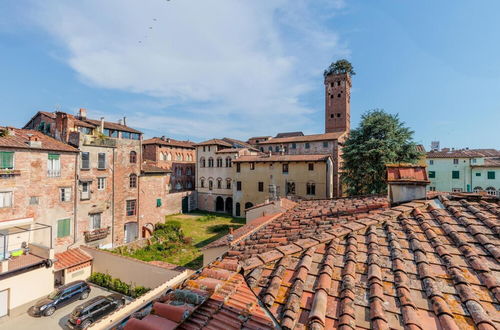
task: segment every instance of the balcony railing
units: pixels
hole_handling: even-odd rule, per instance
[[[31,224],[14,226],[3,229],[0,235],[0,261],[5,260],[11,260],[24,255],[35,254],[42,258],[48,258],[48,251],[46,256],[44,251],[42,254],[41,251],[52,249],[52,233],[51,226],[37,223],[33,223]]]
[[[110,231],[110,227],[106,227],[108,228],[102,228],[90,231],[85,231],[84,234],[85,240],[87,243],[90,242],[99,240],[105,238],[109,235]]]
[[[48,177],[60,177],[61,175],[61,170],[48,170],[47,173]]]
[[[112,147],[116,147],[116,140],[108,137],[97,136],[85,135],[84,138],[83,144],[86,145],[95,146]]]
[[[0,169],[0,178],[9,178],[15,176],[21,175],[21,171],[20,170],[10,169]]]

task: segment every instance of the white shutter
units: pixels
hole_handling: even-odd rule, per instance
[[[64,197],[65,201],[70,201],[71,199],[71,188],[65,188],[64,191]]]

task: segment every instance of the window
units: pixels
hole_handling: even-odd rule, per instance
[[[337,113],[337,117],[340,118],[341,117],[341,113]]]
[[[104,190],[105,188],[105,186],[106,178],[102,177],[98,178],[97,179],[97,189],[100,190]]]
[[[429,171],[429,178],[435,178],[435,171]]]
[[[126,132],[122,131],[121,133],[121,137],[124,139],[130,139],[131,135],[131,133],[130,132]]]
[[[237,181],[237,186],[236,184],[237,191],[241,191],[242,189],[242,185],[241,181]]]
[[[459,179],[460,177],[460,172],[458,171],[452,171],[452,179]]]
[[[202,179],[200,179],[200,187],[203,188],[205,187],[205,181],[202,177]]]
[[[162,206],[162,202],[161,198],[158,198],[156,201],[156,205],[157,207],[161,207]]]
[[[255,162],[251,162],[250,165],[250,170],[255,170]]]
[[[14,152],[10,152],[0,151],[0,169],[13,169],[14,167]]]
[[[203,147],[203,152],[207,151],[206,150],[206,147],[204,145]]]
[[[292,149],[296,149],[296,143],[292,143],[291,147]]]
[[[262,147],[259,148],[261,152],[264,152],[264,148]]]
[[[135,174],[131,174],[129,177],[129,187],[132,188],[136,188],[137,186],[137,175]]]
[[[226,189],[231,189],[231,181],[232,180],[228,179],[226,181]]]
[[[96,213],[94,214],[90,214],[91,227],[93,231],[94,230],[101,228],[101,214],[103,213]]]
[[[97,168],[101,170],[106,169],[106,154],[104,153],[98,153],[98,164]]]
[[[217,179],[217,189],[222,189],[222,179],[218,178],[220,179]]]
[[[434,164],[434,160],[429,160],[429,165],[433,165]]]
[[[315,183],[307,183],[306,190],[307,195],[315,195]]]
[[[494,187],[488,187],[484,190],[486,190],[487,194],[492,196],[496,196],[496,191]]]
[[[269,145],[268,150],[272,152],[272,146],[270,146]]]
[[[39,205],[39,197],[35,196],[31,196],[29,200],[29,205]]]
[[[90,199],[90,183],[88,182],[82,182],[81,185],[82,185],[81,196],[81,200],[86,200]]]
[[[295,183],[293,182],[288,182],[287,180],[286,185],[286,193],[287,195],[291,194],[295,194]]]
[[[127,216],[131,216],[136,215],[136,200],[127,200],[126,203],[126,214]]]
[[[137,161],[137,153],[135,151],[131,151],[129,155],[130,164],[131,163],[136,163]]]
[[[206,162],[204,157],[200,158],[200,165],[201,163],[200,167],[204,167],[202,168],[206,167]]]
[[[209,180],[209,190],[213,190],[213,181],[211,180]]]
[[[259,192],[263,192],[264,190],[264,183],[262,182],[258,182],[258,190]]]
[[[476,174],[474,175],[478,177],[482,175],[481,174],[480,172],[476,172],[478,173],[474,173]]]
[[[287,174],[289,172],[289,168],[287,163],[283,164],[282,165],[282,173]]]
[[[490,179],[495,179],[495,171],[488,171],[487,174],[487,178]]]
[[[277,154],[280,150],[279,146],[275,146],[275,152],[277,152]]]
[[[309,163],[308,166],[308,170],[310,171],[314,171],[314,163]]]
[[[236,171],[238,174],[241,170],[241,165],[242,164],[238,163],[236,165]]]
[[[9,192],[0,192],[0,208],[3,208],[12,207],[13,201],[13,194],[10,190]]]
[[[478,193],[482,191],[483,191],[482,187],[478,186],[474,188],[473,191],[474,193]]]
[[[457,159],[453,159],[453,164],[458,164],[459,162],[459,160]]]
[[[305,144],[305,149],[309,149],[310,148],[310,144],[311,143],[307,142]]]
[[[217,158],[217,167],[222,167],[223,165],[223,163],[222,158]]]
[[[60,188],[60,201],[63,202],[67,202],[71,201],[71,188],[69,187],[65,187],[67,188]]]
[[[323,148],[328,148],[329,144],[329,142],[327,141],[323,141]]]
[[[454,188],[453,187],[452,192],[458,193],[463,191],[463,189],[461,188]]]
[[[212,157],[211,156],[208,160],[208,167],[214,167],[214,161]]]
[[[58,220],[57,225],[57,237],[60,238],[65,237],[70,235],[70,219],[68,218],[69,219],[64,219]]]
[[[81,155],[81,169],[90,169],[90,156],[89,152],[82,152]]]
[[[478,159],[473,158],[475,159],[472,159],[472,163],[475,164],[476,164],[477,160]]]
[[[232,167],[232,161],[230,157],[227,157],[226,160],[226,167]]]
[[[191,176],[192,175],[192,171],[191,167],[188,167],[186,170],[186,174],[187,176]]]
[[[429,189],[429,191],[436,191],[436,187],[430,186]]]
[[[60,159],[60,155],[58,154],[52,154],[48,153],[47,173],[48,177],[60,177],[61,173]]]

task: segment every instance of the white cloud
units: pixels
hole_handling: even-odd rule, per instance
[[[60,42],[67,51],[66,61],[78,74],[85,83],[94,86],[148,95],[159,100],[157,104],[170,104],[164,108],[129,109],[129,116],[140,118],[139,127],[169,134],[185,134],[201,138],[226,135],[237,137],[301,128],[310,121],[308,116],[312,111],[301,98],[321,82],[323,69],[333,57],[345,55],[347,50],[339,45],[338,36],[326,27],[324,22],[343,5],[343,1],[305,1],[267,0],[263,1],[203,0],[152,0],[144,1],[108,0],[69,1],[37,1],[31,17]]]

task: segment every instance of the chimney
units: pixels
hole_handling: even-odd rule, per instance
[[[122,125],[122,119],[119,119],[118,122],[119,125]]]
[[[426,187],[430,182],[427,175],[426,166],[415,165],[411,164],[388,164],[386,167],[386,179],[388,186],[388,197],[391,204],[397,204],[426,198]]]
[[[78,113],[79,119],[81,119],[85,120],[87,116],[87,110],[84,108],[80,108],[79,111],[79,115]]]
[[[38,138],[38,137],[32,134],[28,134],[28,143],[29,147],[34,148],[41,148],[42,146],[41,140],[40,142]]]
[[[168,138],[167,137],[166,142],[170,143],[170,138]]]
[[[100,120],[101,121],[100,128],[101,133],[104,132],[104,117],[101,117]]]
[[[123,118],[123,125],[126,126],[127,126],[126,119],[125,115]]]
[[[161,139],[163,141],[167,140],[166,139],[166,137],[165,136],[161,136],[160,140]]]

